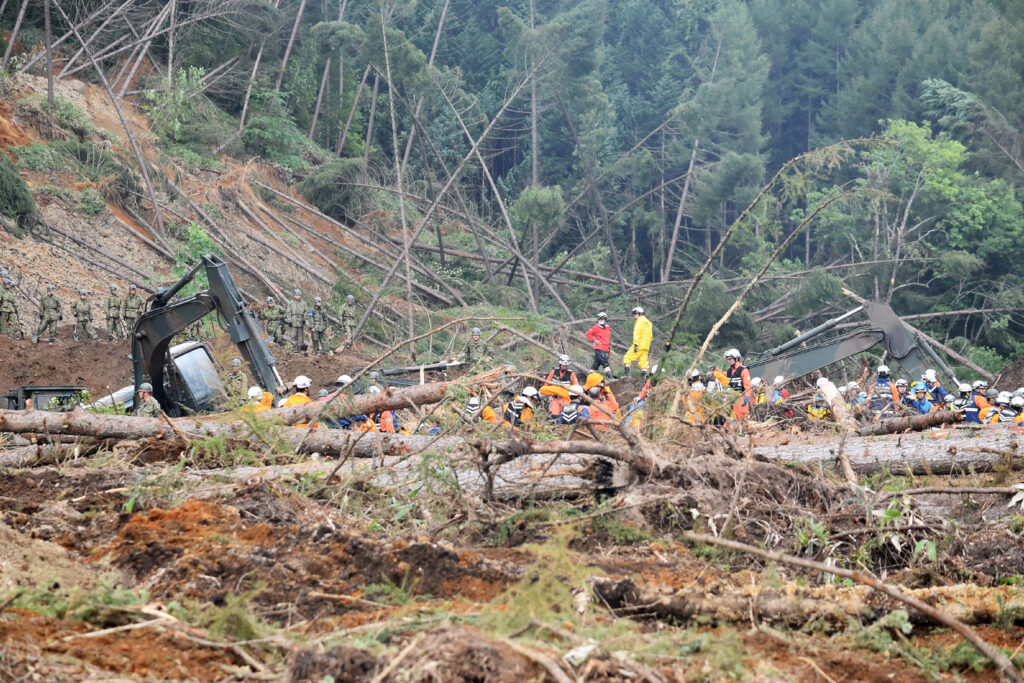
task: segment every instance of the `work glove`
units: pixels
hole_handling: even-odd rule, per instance
[[[633,347],[633,352],[636,353],[638,352],[638,348],[637,344],[634,344]]]

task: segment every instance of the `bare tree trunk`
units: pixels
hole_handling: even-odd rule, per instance
[[[316,126],[319,116],[323,99],[328,85],[328,79],[331,63],[331,59],[329,56],[326,61],[319,89],[316,103],[308,136],[310,140],[313,140]]]
[[[275,84],[275,91],[279,91],[284,77],[287,65],[301,21],[306,3],[306,0],[300,0],[300,3],[295,22],[286,48]]]
[[[130,85],[139,67],[146,56],[152,43],[155,33],[160,30],[163,23],[170,13],[171,6],[169,3],[161,12],[153,22],[144,37],[145,41],[140,50],[132,68],[123,80],[118,96],[122,98]]]
[[[50,0],[44,0],[44,20],[45,46],[47,66],[47,96],[49,105],[52,109],[54,105],[54,84],[53,61],[51,20],[50,9]],[[2,14],[2,9],[0,9],[0,14]]]
[[[89,23],[97,17],[106,12],[114,4],[114,0],[111,0],[96,10],[84,19],[79,25],[81,27]],[[119,15],[127,5],[131,4],[135,0],[127,0],[118,9],[108,15],[97,31],[100,31],[111,21]],[[38,55],[30,60],[23,66],[19,69],[19,73],[24,73],[29,71],[40,59],[45,57],[45,55]],[[72,37],[72,33],[68,31],[51,43],[51,49],[55,49],[66,40]],[[3,11],[3,7],[7,5],[7,0],[4,0],[3,6],[0,6],[0,15]],[[96,34],[90,37],[90,43]],[[80,51],[75,54],[81,54]]]
[[[22,4],[16,19],[15,24],[10,34],[10,37],[4,53],[0,69],[6,70],[8,62],[13,50],[13,47],[17,39],[18,34],[30,0],[23,0]]]
[[[409,351],[412,361],[416,363],[416,355],[415,344],[412,340],[415,336],[415,321],[413,310],[411,281],[410,248],[409,233],[405,209],[405,201],[403,185],[403,167],[399,157],[397,128],[394,101],[394,87],[390,67],[390,59],[386,31],[387,26],[383,19],[382,12],[382,37],[385,61],[390,119],[392,131],[392,144],[398,194],[403,243],[404,266],[407,285],[406,297],[407,301]]]
[[[170,87],[173,87],[175,73],[174,68],[174,50],[175,46],[174,35],[177,0],[171,0],[170,23],[170,30],[168,34],[168,82]]]
[[[696,158],[699,147],[699,140],[695,139],[683,189],[674,223],[673,230],[665,260],[662,273],[662,283],[668,282],[671,274],[671,270],[681,224],[684,213],[684,209],[687,198]]]
[[[353,103],[348,114],[344,128],[341,133],[338,144],[338,154],[340,155],[347,139],[348,134],[364,88],[366,80],[368,77],[372,67],[367,65],[355,95]]]
[[[91,52],[86,48],[86,44],[81,35],[65,13],[58,0],[51,0],[63,19],[71,28],[76,38],[85,50],[86,55],[92,63],[118,115],[137,160],[154,210],[154,221],[158,230],[162,231],[163,227],[161,209],[152,184],[145,160],[133,134],[129,123],[101,67],[95,60]]]
[[[364,166],[368,167],[369,158],[372,138],[373,137],[375,116],[378,99],[379,87],[379,73],[375,73],[371,104],[366,133],[364,140]]]
[[[857,434],[861,436],[869,436],[890,434],[907,431],[920,431],[928,428],[961,421],[963,417],[962,413],[950,411],[942,411],[904,417],[896,417],[885,419],[857,430]]]

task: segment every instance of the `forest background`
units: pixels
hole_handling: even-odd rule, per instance
[[[45,75],[45,34],[50,23],[58,74],[98,82],[97,64],[118,93],[147,111],[161,152],[187,168],[213,168],[226,157],[260,157],[277,165],[319,209],[340,221],[365,225],[402,245],[480,311],[496,306],[558,322],[588,324],[598,310],[608,310],[625,338],[635,303],[648,306],[660,344],[695,274],[708,265],[675,338],[676,347],[696,347],[753,276],[767,269],[714,340],[714,347],[766,348],[856,305],[842,290],[891,303],[898,313],[983,368],[996,372],[1024,350],[1024,144],[1024,4],[1010,0],[433,0],[388,2],[348,0],[0,0],[4,76],[20,70]],[[379,294],[409,299],[409,332],[428,329],[414,318],[437,304],[375,273]],[[87,41],[93,59],[84,59],[70,25]],[[197,241],[193,225],[179,236],[182,246]],[[351,281],[338,280],[338,297],[353,291]]]

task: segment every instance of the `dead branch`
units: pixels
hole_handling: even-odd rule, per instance
[[[960,422],[963,418],[962,413],[951,411],[940,411],[921,415],[915,415],[907,417],[896,417],[885,419],[857,430],[857,434],[861,436],[873,436],[897,433],[907,431],[919,431],[933,427]]]

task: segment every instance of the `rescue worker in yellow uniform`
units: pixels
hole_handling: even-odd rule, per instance
[[[643,306],[638,306],[631,309],[635,320],[632,343],[623,358],[624,371],[625,376],[630,376],[632,365],[636,361],[645,378],[649,373],[649,362],[648,355],[653,337],[653,327],[651,322],[645,315]]]

